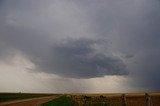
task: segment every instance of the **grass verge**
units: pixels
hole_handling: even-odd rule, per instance
[[[71,97],[63,96],[62,96],[58,98],[45,103],[40,106],[78,106],[77,103],[72,100]]]

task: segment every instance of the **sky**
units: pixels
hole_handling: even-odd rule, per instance
[[[107,93],[130,92],[155,92],[160,91],[160,83],[159,85],[160,77],[160,28],[160,0],[0,0],[0,92],[35,92],[58,93]]]

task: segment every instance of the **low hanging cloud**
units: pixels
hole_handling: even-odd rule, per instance
[[[14,53],[13,50],[18,50],[22,53],[27,56],[29,60],[35,64],[35,69],[30,69],[32,70],[36,70],[40,72],[50,73],[55,74],[62,76],[74,78],[87,78],[102,77],[106,75],[127,75],[128,73],[125,63],[119,57],[115,56],[113,56],[108,50],[108,54],[101,52],[96,49],[97,48],[102,45],[104,46],[103,42],[107,42],[106,41],[96,40],[83,38],[77,39],[64,39],[60,42],[53,43],[52,46],[48,47],[40,42],[33,46],[29,47],[29,45],[33,43],[36,44],[36,42],[28,42],[24,40],[30,39],[29,37],[21,39],[20,35],[18,38],[22,40],[23,44],[13,41],[16,39],[9,37],[11,38],[6,38],[6,36],[2,39],[5,39],[8,44],[10,44],[7,48],[9,53]],[[1,47],[2,52],[0,56],[1,57],[7,57],[10,55],[7,53],[5,53],[6,48]],[[42,47],[46,47],[41,49],[39,51],[39,46]]]
[[[129,73],[126,68],[126,66],[122,59],[121,59],[117,56],[112,55],[112,51],[106,50],[108,52],[103,52],[104,50],[100,50],[100,48],[103,49],[107,49],[103,47],[108,45],[107,44],[107,40],[99,40],[101,39],[96,40],[92,38],[68,38],[56,40],[51,40],[49,43],[49,37],[43,35],[43,33],[36,32],[29,28],[16,26],[12,26],[8,25],[9,26],[0,26],[3,28],[9,29],[1,31],[2,35],[0,37],[2,41],[0,42],[4,45],[1,45],[0,50],[1,48],[0,57],[5,59],[5,57],[8,58],[12,56],[17,50],[24,54],[35,65],[36,68],[30,70],[35,70],[41,72],[56,74],[62,76],[74,78],[87,78],[102,77],[106,75],[126,75]],[[47,39],[44,38],[47,37]]]
[[[67,77],[80,78],[87,78],[98,77],[102,77],[106,75],[124,75],[128,74],[128,71],[126,70],[126,66],[123,61],[119,58],[112,55],[108,56],[102,53],[96,53],[96,48],[95,50],[94,45],[99,44],[102,42],[92,40],[84,39],[70,39],[60,43],[54,44],[49,56],[47,59],[48,60],[42,60],[35,62],[42,70],[46,70],[46,72],[53,73]]]

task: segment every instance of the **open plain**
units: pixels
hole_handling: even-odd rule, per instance
[[[93,94],[83,93],[75,93],[73,94],[63,94],[47,95],[39,97],[32,97],[28,99],[12,100],[5,102],[0,102],[0,106],[160,106],[160,93],[97,93]],[[0,97],[0,98],[4,98],[2,97]]]

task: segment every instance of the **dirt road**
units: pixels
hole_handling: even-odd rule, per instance
[[[20,100],[15,101],[7,102],[0,103],[0,106],[40,106],[40,104],[44,103],[51,100],[55,98],[57,98],[57,96],[47,96],[49,97],[44,97],[34,98],[30,99]]]

